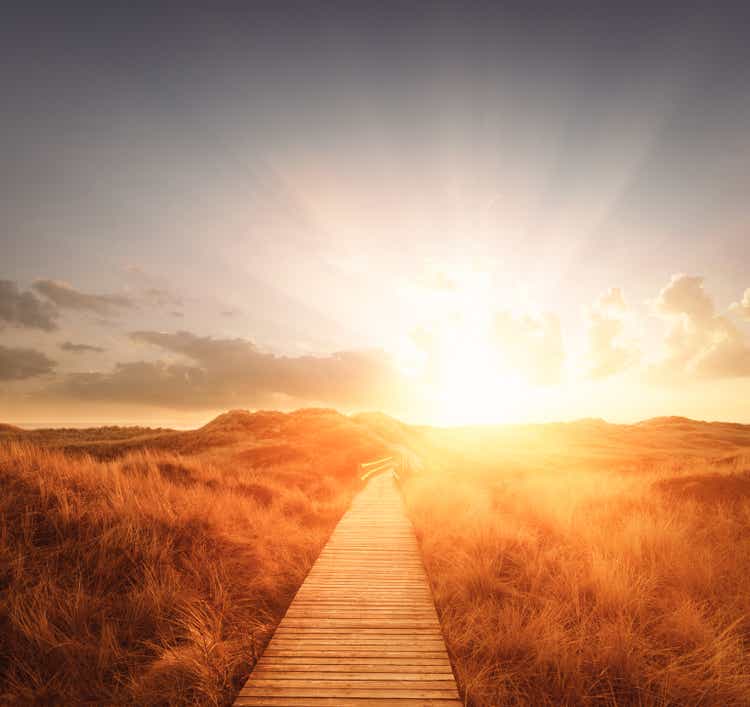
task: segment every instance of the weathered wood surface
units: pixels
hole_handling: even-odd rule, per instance
[[[265,651],[234,704],[238,706],[262,705],[283,707],[399,705],[414,707],[425,705],[457,706],[461,704],[414,533],[393,480],[389,474],[373,477],[343,517],[287,611]]]

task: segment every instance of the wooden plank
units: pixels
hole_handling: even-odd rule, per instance
[[[319,687],[311,686],[289,687],[246,686],[240,694],[243,695],[262,696],[319,697],[328,697],[351,698],[355,697],[372,698],[390,697],[395,698],[411,698],[432,699],[437,698],[458,699],[458,694],[455,686],[451,689],[422,689],[415,687],[409,687],[389,689],[380,687],[368,688],[344,687]]]
[[[364,637],[322,638],[296,637],[274,637],[268,647],[293,646],[333,646],[348,645],[392,646],[410,645],[422,647],[427,646],[443,647],[443,643],[438,636],[433,636],[418,638],[406,635],[397,640],[392,638]]]
[[[405,515],[400,497],[390,477],[374,475],[335,529],[237,699],[234,705],[286,705],[290,707],[396,705],[443,705],[453,707],[461,704],[413,529]]]
[[[362,636],[355,633],[351,633],[339,637],[331,636],[274,636],[269,646],[283,643],[287,644],[334,645],[362,643],[370,644],[395,645],[407,644],[414,645],[424,645],[436,643],[440,646],[444,645],[441,637],[431,634],[416,636],[405,634],[398,636],[382,636],[374,635]]]
[[[299,618],[291,618],[286,622],[287,627],[307,627],[314,626],[335,627],[344,629],[365,628],[393,627],[412,628],[432,628],[439,633],[439,623],[435,620],[401,620],[393,618],[387,619],[346,619],[342,618],[338,619],[333,618],[323,619],[313,618],[309,619]]]
[[[330,679],[358,679],[364,676],[375,676],[384,674],[397,675],[401,678],[410,680],[437,679],[453,680],[453,674],[450,666],[445,664],[429,665],[374,664],[366,661],[358,665],[346,665],[331,663],[322,664],[306,663],[285,664],[276,662],[256,667],[253,673],[253,680],[261,676],[269,677],[274,676],[278,677],[307,679],[316,676],[324,676]],[[247,683],[248,687],[254,684],[252,680]]]
[[[303,608],[297,609],[290,609],[287,613],[288,618],[301,619],[313,618],[328,619],[413,619],[431,621],[435,618],[434,612],[424,611],[416,611],[393,609],[330,609],[326,607],[314,608]]]
[[[451,670],[450,664],[447,657],[435,658],[429,658],[413,656],[399,659],[370,656],[364,659],[360,658],[320,656],[312,657],[295,656],[284,657],[262,657],[257,664],[258,668],[266,669],[272,666],[288,666],[290,670],[296,670],[298,665],[307,666],[312,670],[317,670],[319,666],[342,666],[342,669],[348,670],[349,666],[378,668],[415,667],[426,670],[432,670],[437,668]]]
[[[372,679],[370,675],[363,680],[353,680],[349,677],[336,680],[329,677],[321,679],[315,679],[308,676],[301,678],[284,677],[272,678],[254,676],[251,690],[258,688],[299,688],[305,690],[331,688],[338,690],[348,689],[365,690],[400,690],[404,689],[431,690],[444,690],[452,693],[451,696],[458,697],[455,687],[455,682],[452,678],[427,681],[412,681],[399,679],[383,680]]]
[[[323,658],[355,660],[366,662],[369,658],[395,662],[409,662],[420,659],[432,659],[439,660],[443,658],[442,651],[379,650],[375,648],[358,647],[351,647],[338,650],[321,650],[296,648],[292,650],[282,649],[273,650],[269,649],[263,654],[270,659],[285,658],[316,659]]]
[[[405,671],[373,672],[354,672],[350,671],[340,673],[329,671],[275,671],[271,670],[265,671],[256,669],[253,673],[253,680],[272,679],[278,675],[282,675],[286,678],[292,678],[297,675],[306,680],[320,680],[328,678],[335,680],[361,681],[366,680],[413,682],[425,683],[437,681],[447,681],[452,683],[454,679],[452,673],[410,673]]]
[[[435,616],[436,612],[433,608],[417,601],[412,606],[405,606],[402,602],[381,604],[361,598],[357,599],[350,599],[333,597],[317,600],[307,597],[304,601],[294,602],[288,610],[326,609],[337,610],[378,610],[382,612],[402,612],[407,611],[425,613]]]
[[[234,704],[240,707],[342,707],[341,699],[337,697],[308,697],[304,698],[271,696],[258,697],[241,695]],[[347,707],[460,707],[464,704],[460,700],[442,699],[362,698],[349,698],[346,703]]]
[[[442,646],[436,645],[413,647],[405,645],[387,647],[380,644],[347,644],[339,647],[292,644],[266,648],[269,657],[282,655],[302,657],[306,655],[320,657],[329,655],[336,656],[366,657],[370,655],[374,657],[380,656],[385,658],[404,657],[432,657],[439,658],[442,654]]]
[[[357,630],[356,635],[377,635],[385,637],[392,636],[398,636],[404,634],[420,636],[421,635],[434,635],[433,629],[406,629],[382,627],[380,628],[361,629]],[[333,635],[336,636],[343,635],[339,629],[322,627],[300,628],[288,628],[280,625],[274,635],[290,635],[313,636],[318,635],[329,636]]]
[[[439,636],[424,636],[417,638],[413,636],[403,635],[398,638],[375,636],[347,636],[339,638],[325,636],[311,638],[308,636],[274,636],[269,646],[289,645],[302,646],[333,646],[361,644],[390,646],[411,645],[425,646],[436,644],[441,647],[443,643]]]

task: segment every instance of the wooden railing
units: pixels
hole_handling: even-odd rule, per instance
[[[360,479],[364,481],[373,476],[386,471],[395,471],[397,464],[397,460],[391,456],[370,462],[360,464]]]
[[[370,478],[380,473],[391,471],[396,482],[400,483],[409,476],[419,472],[423,466],[418,456],[408,450],[403,450],[391,456],[368,462],[359,464],[361,481],[365,482]]]

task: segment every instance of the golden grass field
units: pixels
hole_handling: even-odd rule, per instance
[[[356,488],[357,461],[383,453],[383,442],[363,427],[334,412],[308,411],[293,415],[232,413],[193,433],[137,431],[132,439],[123,430],[20,433],[10,430],[0,448],[0,704],[177,705],[217,705],[230,704]]]
[[[415,475],[406,487],[407,504],[418,532],[446,638],[463,695],[470,705],[750,705],[750,426],[710,425],[677,419],[619,427],[596,422],[498,431],[477,429],[430,435],[439,450],[423,474]]]
[[[416,528],[461,691],[468,705],[748,705],[750,695],[750,426],[706,424],[671,417],[623,427],[593,420],[559,425],[480,427],[451,430],[406,426],[380,414],[346,417],[332,411],[310,410],[291,414],[230,412],[196,431],[124,429],[22,431],[0,428],[0,702],[10,704],[229,705],[358,485],[356,464],[395,451],[408,451],[415,471],[403,484],[407,507]]]

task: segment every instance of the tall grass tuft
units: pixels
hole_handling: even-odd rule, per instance
[[[342,480],[302,473],[284,475],[284,467],[255,474],[227,461],[182,457],[168,451],[136,451],[109,462],[78,454],[74,457],[13,441],[0,445],[0,702],[14,704],[221,705],[230,703],[350,498],[351,486]]]
[[[638,474],[586,469],[552,472],[504,473],[502,469],[475,471],[470,467],[451,473],[425,473],[406,484],[406,500],[418,533],[458,679],[469,705],[651,705],[749,705],[750,701],[750,491],[741,461],[728,467],[695,462],[678,468],[671,464]]]

